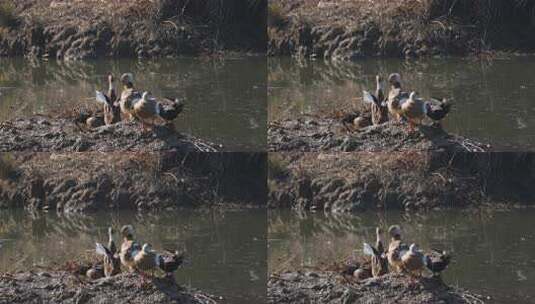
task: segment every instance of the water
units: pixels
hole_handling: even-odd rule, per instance
[[[197,212],[180,211],[176,213],[164,212],[158,216],[142,215],[127,212],[94,214],[90,216],[75,215],[69,216],[58,216],[50,214],[41,214],[32,216],[23,211],[3,210],[0,214],[0,239],[3,243],[0,249],[0,272],[35,269],[39,266],[47,267],[64,264],[66,259],[71,259],[93,250],[95,242],[107,242],[107,226],[111,224],[117,228],[127,223],[133,224],[140,240],[150,242],[154,248],[171,248],[186,249],[189,259],[189,265],[177,271],[176,277],[179,284],[190,286],[225,298],[225,303],[263,303],[266,299],[266,210]]]
[[[483,62],[478,60],[458,58],[440,59],[425,59],[417,61],[405,61],[397,59],[366,59],[353,63],[299,62],[286,58],[268,60],[268,81],[269,119],[273,119],[320,111],[331,111],[360,101],[362,89],[375,90],[375,75],[379,73],[386,78],[389,73],[400,72],[404,80],[404,86],[407,91],[417,91],[421,97],[444,97],[452,100],[456,104],[443,124],[449,132],[469,137],[486,143],[490,143],[498,150],[518,150],[523,151],[535,149],[535,80],[532,76],[532,72],[535,68],[535,57],[525,56]]]
[[[194,58],[170,59],[162,59],[147,61],[138,61],[133,59],[84,61],[80,62],[34,62],[21,59],[0,59],[0,121],[17,117],[22,117],[37,113],[44,114],[61,112],[80,104],[95,104],[94,89],[107,90],[107,73],[112,72],[118,77],[123,73],[129,71],[134,73],[136,86],[139,90],[150,91],[156,96],[187,97],[187,102],[184,113],[176,120],[177,130],[224,145],[227,151],[265,151],[266,141],[266,75],[267,65],[265,57],[239,57],[219,60],[213,60]]]
[[[449,267],[442,275],[448,284],[465,288],[471,291],[492,297],[491,303],[515,303],[526,304],[535,302],[535,291],[532,284],[535,278],[535,232],[530,228],[535,214],[535,210],[519,210],[507,212],[484,212],[471,213],[456,211],[441,211],[422,216],[407,216],[393,211],[382,214],[364,213],[357,216],[343,215],[298,214],[290,212],[271,212],[269,218],[268,247],[268,271],[272,272],[287,269],[302,269],[341,260],[355,249],[361,250],[363,242],[375,242],[375,226],[380,225],[386,229],[390,225],[399,223],[404,231],[406,242],[417,242],[423,249],[428,248],[444,249],[453,253],[453,260]]]

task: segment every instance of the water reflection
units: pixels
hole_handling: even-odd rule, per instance
[[[5,211],[0,212],[0,238],[3,244],[0,250],[0,271],[10,271],[25,270],[42,266],[63,265],[66,259],[81,255],[93,248],[96,241],[106,241],[106,227],[111,224],[117,228],[126,223],[132,223],[136,228],[140,240],[150,241],[155,248],[173,248],[186,249],[191,264],[177,271],[177,282],[224,297],[230,303],[261,303],[265,301],[266,279],[266,210],[231,211],[227,212],[191,212],[187,211],[162,213],[158,216],[123,212],[111,214],[103,213],[90,216],[75,215],[67,216],[58,216],[50,214],[29,215],[22,211]]]
[[[177,129],[202,138],[224,144],[227,150],[238,151],[265,151],[266,133],[266,75],[267,65],[265,57],[251,57],[220,60],[205,60],[189,58],[140,61],[130,59],[65,62],[33,62],[20,59],[0,59],[0,121],[37,113],[45,114],[60,111],[81,103],[94,104],[94,90],[107,88],[106,75],[111,71],[117,75],[129,70],[135,74],[136,85],[139,89],[151,91],[155,96],[174,96],[187,98],[187,104],[184,115],[176,120]]]
[[[498,303],[532,303],[535,299],[535,292],[532,288],[532,283],[535,278],[535,233],[528,228],[535,214],[535,209],[505,212],[487,212],[483,211],[471,213],[450,211],[437,212],[425,215],[409,216],[394,212],[380,213],[365,213],[357,216],[343,215],[299,214],[288,212],[271,212],[269,216],[268,264],[269,272],[275,272],[285,269],[299,269],[318,266],[342,259],[355,249],[361,249],[363,241],[374,241],[376,224],[386,227],[397,222],[401,224],[407,239],[418,243],[424,248],[434,248],[445,249],[452,252],[454,257],[451,265],[443,274],[445,281],[452,285],[469,289],[474,292],[489,295]]]
[[[394,59],[368,59],[353,63],[297,62],[286,58],[269,60],[268,92],[269,104],[269,119],[324,110],[332,110],[344,105],[360,102],[361,90],[375,88],[375,74],[387,75],[393,71],[399,71],[404,78],[406,89],[418,91],[422,97],[445,97],[451,99],[456,105],[444,123],[448,131],[493,144],[498,150],[518,150],[535,149],[535,106],[532,101],[535,94],[535,79],[530,75],[535,66],[535,62],[531,56],[524,56],[486,62],[458,58],[440,59],[427,59],[413,62]]]

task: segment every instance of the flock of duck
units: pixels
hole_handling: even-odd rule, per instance
[[[172,273],[176,271],[182,264],[184,260],[184,255],[176,251],[165,250],[161,252],[156,252],[149,243],[145,243],[142,245],[136,240],[133,225],[126,225],[121,228],[122,243],[119,249],[114,242],[113,230],[110,226],[108,229],[108,245],[106,246],[100,243],[96,243],[96,253],[102,257],[102,264],[91,268],[86,272],[86,276],[92,279],[97,279],[103,277],[110,277],[119,274],[122,266],[131,272],[139,273],[144,280],[150,271],[152,277],[156,271],[160,270],[164,272],[166,277],[172,277]]]
[[[452,257],[444,251],[433,249],[426,253],[422,252],[419,248],[417,244],[413,243],[410,246],[402,241],[400,225],[392,225],[388,231],[391,239],[387,249],[383,240],[382,230],[378,227],[376,229],[376,242],[375,247],[365,242],[363,248],[364,254],[371,257],[369,265],[367,264],[359,265],[353,262],[349,264],[343,272],[354,277],[358,280],[361,280],[372,277],[378,277],[390,272],[407,274],[413,278],[421,277],[426,269],[436,276],[446,269]]]
[[[424,120],[428,119],[440,125],[440,121],[445,118],[449,112],[451,107],[451,103],[444,99],[442,101],[435,99],[425,100],[417,97],[417,93],[413,91],[410,93],[402,90],[402,82],[400,73],[394,73],[389,75],[388,80],[390,87],[388,95],[384,95],[383,82],[381,76],[376,75],[376,89],[375,94],[363,90],[363,101],[371,107],[371,117],[369,117],[355,113],[346,114],[342,119],[342,123],[349,131],[349,126],[358,129],[372,124],[375,125],[381,124],[389,120],[393,120],[399,122],[403,121],[408,122],[410,132],[412,132],[417,125],[421,125]]]
[[[142,129],[145,131],[147,126],[167,124],[176,118],[182,112],[184,105],[182,100],[175,98],[162,98],[160,101],[153,97],[151,93],[147,91],[142,92],[138,91],[134,88],[134,78],[132,73],[126,73],[121,76],[120,81],[123,86],[123,90],[119,96],[115,91],[114,76],[111,74],[108,75],[108,82],[109,86],[107,95],[100,91],[96,91],[96,101],[103,106],[103,120],[94,116],[87,118],[85,122],[88,126],[93,128],[103,125],[111,125],[123,120],[130,121],[137,120],[141,122]]]

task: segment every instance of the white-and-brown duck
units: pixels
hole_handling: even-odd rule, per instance
[[[176,118],[183,108],[183,104],[178,98],[173,101],[166,99],[166,103],[160,102],[153,97],[150,92],[145,91],[142,95],[141,101],[135,103],[133,107],[133,115],[140,120],[144,130],[146,125],[152,126],[161,123],[167,123]]]
[[[414,243],[410,245],[409,250],[402,255],[401,260],[402,264],[401,265],[403,271],[414,277],[421,277],[423,271],[425,267],[426,260],[423,253],[419,249],[417,245]]]
[[[402,118],[401,111],[401,107],[404,102],[409,98],[409,94],[403,91],[401,85],[401,75],[398,73],[394,73],[389,75],[388,81],[390,85],[389,94],[387,100],[387,106],[390,116],[394,119],[399,122]]]
[[[141,93],[134,88],[134,79],[133,74],[129,73],[124,73],[121,77],[120,81],[122,82],[123,88],[119,102],[122,118],[124,120],[131,121],[134,119],[134,115],[133,110],[136,103],[141,100],[142,96]]]
[[[401,106],[401,115],[408,120],[409,127],[409,131],[413,131],[415,126],[421,125],[424,118],[427,117],[427,103],[423,100],[416,97],[417,93],[413,91],[409,94],[409,99],[404,102]]]

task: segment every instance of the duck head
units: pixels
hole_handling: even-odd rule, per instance
[[[144,93],[143,91],[142,98],[144,100],[148,100],[151,95],[151,93],[147,91],[145,91]]]
[[[124,73],[121,77],[121,82],[124,86],[128,88],[132,88],[133,86],[133,84],[134,78],[132,73]]]
[[[121,234],[123,237],[124,238],[130,240],[134,238],[135,231],[132,225],[126,225],[121,228]]]
[[[389,81],[390,85],[397,88],[401,87],[401,77],[399,73],[391,73],[388,78],[388,83]]]
[[[399,240],[401,239],[401,230],[400,226],[396,225],[392,225],[394,226],[390,226],[388,232],[392,239]]]
[[[142,247],[142,251],[146,254],[151,253],[152,249],[152,248],[151,244],[145,243]]]

